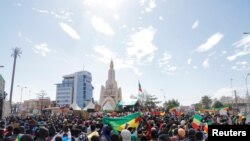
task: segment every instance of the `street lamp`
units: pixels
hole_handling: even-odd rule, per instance
[[[248,86],[248,77],[250,74],[250,73],[247,73],[245,80],[246,86],[246,92],[247,102],[248,112],[249,110],[249,99]]]
[[[16,86],[21,88],[21,99],[20,103],[22,103],[22,97],[23,89],[28,87],[24,86],[18,85]]]
[[[163,93],[165,103],[163,104],[165,111],[166,109],[164,105],[166,103],[165,90],[164,89],[160,89]]]

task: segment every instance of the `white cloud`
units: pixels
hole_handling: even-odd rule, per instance
[[[20,3],[16,3],[12,5],[16,7],[21,7],[23,5]]]
[[[128,68],[132,68],[133,62],[130,62],[130,61],[126,59],[126,60],[124,59],[120,56],[116,52],[112,51],[104,45],[99,45],[101,46],[94,46],[94,51],[99,55],[95,56],[97,55],[93,56],[100,61],[106,64],[110,63],[111,58],[116,64],[115,68],[118,70]]]
[[[22,33],[20,32],[19,31],[17,35],[19,36],[17,37],[22,37]]]
[[[216,98],[219,99],[223,96],[230,96],[230,98],[233,94],[232,89],[229,87],[224,87],[226,88],[221,88],[216,91],[212,97],[212,98]]]
[[[237,49],[238,48],[242,46],[249,46],[250,42],[250,35],[248,35],[244,37],[240,40],[234,43],[233,42],[233,47],[234,45]]]
[[[144,7],[146,12],[152,12],[153,9],[156,8],[157,4],[156,6],[155,0],[140,0],[139,2],[142,7]]]
[[[83,4],[86,6],[90,7],[88,8],[98,9],[96,8],[100,9],[111,10],[115,10],[121,5],[122,5],[123,0],[107,0],[109,1],[101,0],[84,0]]]
[[[31,39],[28,37],[24,35],[22,34],[24,33],[18,32],[17,35],[18,37],[24,39],[24,41],[26,41],[28,43],[33,43]]]
[[[250,50],[246,51],[242,51],[238,52],[233,55],[227,57],[228,60],[231,61],[235,60],[237,57],[244,56],[250,53]]]
[[[223,55],[228,53],[227,52],[227,51],[224,50],[222,53]]]
[[[197,20],[193,23],[192,28],[192,29],[196,29],[197,28],[199,24],[199,20]]]
[[[115,34],[115,33],[111,26],[107,23],[101,18],[96,16],[93,16],[91,19],[92,26],[93,26],[95,30],[108,36],[111,36]]]
[[[235,70],[237,69],[237,66],[232,66],[232,69]]]
[[[115,15],[114,13],[114,18],[117,20],[121,19],[120,18],[120,16],[117,12]]]
[[[162,21],[165,19],[161,16],[159,16],[159,20]]]
[[[203,61],[202,66],[205,68],[209,68],[210,64],[209,65],[209,60],[207,58]]]
[[[158,60],[158,64],[160,68],[167,64],[169,64],[169,62],[172,57],[172,55],[166,52],[164,54],[163,52],[163,57],[162,58]]]
[[[136,75],[141,76],[143,73],[140,72],[138,68],[135,68],[134,70],[135,74],[138,74]]]
[[[37,53],[45,57],[46,55],[47,57],[47,53],[49,53],[51,51],[48,47],[47,43],[43,43],[35,45],[34,49],[33,49],[35,53]]]
[[[234,66],[232,66],[232,69],[238,71],[245,71],[250,70],[250,64],[246,61],[242,61],[240,62],[236,62]]]
[[[204,43],[199,46],[196,50],[198,52],[205,52],[211,49],[217,44],[218,44],[223,37],[224,35],[220,33],[216,33],[214,34],[208,38],[208,40]]]
[[[236,62],[237,65],[247,65],[249,63],[247,61],[244,61],[240,62]]]
[[[133,70],[135,74],[139,76],[143,74],[143,73],[139,71],[139,69],[136,65],[136,63],[139,63],[134,61],[136,60],[127,59],[120,56],[119,56],[117,52],[112,51],[104,45],[99,45],[101,46],[94,46],[94,50],[96,54],[97,55],[92,55],[94,58],[101,62],[106,63],[104,64],[109,64],[111,59],[114,61],[115,67],[116,70],[127,69],[131,69]]]
[[[127,43],[128,47],[126,49],[129,56],[130,57],[135,57],[139,60],[140,60],[144,57],[146,57],[153,56],[155,51],[157,50],[157,48],[153,43],[154,36],[156,31],[153,27],[149,27],[147,28],[143,28],[139,31],[135,33],[130,36],[130,41]]]
[[[172,55],[166,52],[162,54],[164,55],[163,56],[162,58],[158,60],[158,65],[160,69],[161,67],[162,71],[162,72],[172,75],[176,73],[177,68],[178,67],[170,64],[170,60],[172,59]]]
[[[188,60],[188,65],[190,65],[192,60],[190,57]]]
[[[68,8],[64,9],[66,10],[61,10],[60,12],[56,12],[51,10],[52,11],[40,9],[34,8],[32,8],[32,10],[37,11],[39,13],[43,14],[47,14],[55,18],[56,19],[65,21],[70,22],[74,21],[70,18],[73,14],[73,12],[70,12]]]
[[[197,69],[198,67],[194,65],[193,68],[193,69]]]
[[[60,26],[63,30],[64,31],[68,34],[71,38],[79,40],[80,38],[80,36],[78,34],[72,27],[65,23],[62,22],[58,24],[60,25]]]
[[[241,56],[244,56],[250,54],[250,35],[248,35],[244,37],[240,40],[234,43],[233,44],[233,45],[236,49],[234,54],[227,57],[228,60],[231,61],[232,61]]]

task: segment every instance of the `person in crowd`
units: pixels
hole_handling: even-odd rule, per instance
[[[7,128],[7,130],[5,136],[6,138],[7,136],[7,138],[12,136],[13,134],[13,128],[10,124]]]
[[[131,132],[128,130],[127,129],[123,129],[121,132],[122,141],[131,141]]]
[[[93,135],[89,141],[100,141],[100,137],[95,135]]]
[[[178,129],[176,128],[172,130],[175,130],[173,131],[173,135],[170,139],[172,140],[170,141],[178,141],[179,139],[178,133]]]
[[[171,141],[171,140],[168,134],[161,134],[158,139],[158,141]]]
[[[88,136],[88,140],[90,140],[92,136],[98,136],[99,138],[99,134],[96,130],[96,127],[93,123],[90,127],[91,131]]]
[[[179,128],[178,131],[179,141],[186,141],[186,132],[183,128]]]
[[[62,137],[60,136],[56,136],[55,139],[55,141],[63,141]]]
[[[33,137],[31,135],[25,134],[26,135],[22,135],[20,139],[20,141],[34,141]]]
[[[120,139],[119,135],[115,134],[112,134],[111,136],[111,140],[114,141],[120,141]]]
[[[20,133],[20,128],[19,127],[15,127],[13,131],[13,135],[10,137],[11,141],[15,141],[16,139],[20,139],[20,136],[18,136]]]
[[[49,138],[49,133],[48,129],[44,127],[40,127],[38,130],[37,135],[37,140],[35,141],[45,141],[48,136]]]
[[[110,139],[111,135],[111,130],[110,126],[106,125],[104,125],[102,130],[102,134],[101,139],[103,141],[111,141],[111,137]]]
[[[56,134],[56,130],[54,126],[52,125],[48,128],[49,132],[49,135],[46,139],[46,141],[51,141],[55,135]]]
[[[158,141],[158,133],[156,129],[154,128],[152,129],[151,130],[151,140],[149,141]]]

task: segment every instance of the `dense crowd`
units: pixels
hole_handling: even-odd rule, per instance
[[[192,126],[193,114],[181,114],[177,116],[175,113],[167,112],[163,115],[155,115],[149,112],[142,112],[140,119],[140,123],[137,128],[133,128],[129,127],[118,132],[115,132],[110,125],[104,125],[102,122],[102,116],[96,115],[90,115],[87,120],[80,116],[73,116],[75,115],[65,116],[61,115],[57,116],[54,115],[49,117],[45,116],[35,116],[23,118],[16,117],[12,116],[5,119],[0,122],[0,141],[202,141],[207,140],[207,134],[204,130],[205,123],[218,124],[245,124],[246,119],[244,117],[227,115],[212,114],[206,113],[200,114],[202,117],[201,124],[199,125],[199,129],[194,129]],[[117,114],[116,117],[123,116],[126,114]],[[104,116],[110,116],[109,114]]]

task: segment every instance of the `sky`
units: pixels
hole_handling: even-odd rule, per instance
[[[1,34],[0,43],[0,65],[4,65],[4,68],[0,68],[0,73],[6,81],[5,90],[9,94],[13,61],[11,55],[13,47],[20,47],[22,51],[21,57],[17,61],[13,97],[13,101],[20,102],[21,88],[16,85],[28,87],[23,92],[23,100],[37,98],[37,94],[42,90],[46,91],[48,96],[55,101],[56,93],[56,84],[61,82],[64,75],[70,74],[84,69],[92,73],[92,83],[94,87],[93,98],[99,100],[101,85],[104,85],[107,79],[110,60],[113,59],[116,72],[116,81],[122,89],[123,98],[127,99],[132,95],[138,96],[138,80],[140,81],[143,91],[157,96],[161,102],[171,99],[176,99],[183,105],[188,105],[199,102],[202,96],[207,95],[213,98],[218,98],[222,96],[233,96],[231,86],[231,77],[233,89],[237,90],[238,95],[244,97],[246,93],[246,77],[250,70],[250,36],[242,32],[250,32],[250,0],[235,1],[231,0],[188,0],[73,0],[39,0],[35,1],[21,0],[0,0],[0,30]]]

